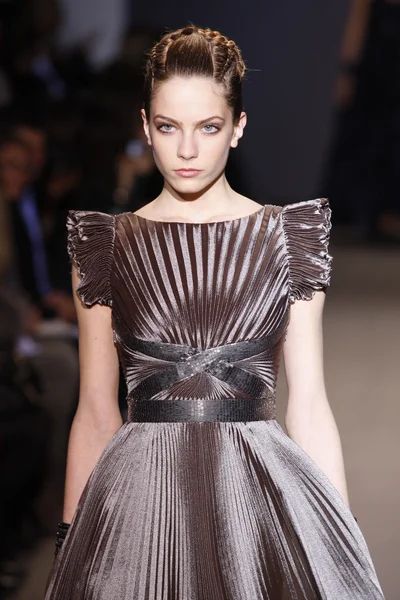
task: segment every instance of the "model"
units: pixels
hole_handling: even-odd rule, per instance
[[[70,435],[63,520],[59,525],[56,554],[47,585],[46,600],[375,600],[384,598],[364,538],[349,507],[339,435],[326,395],[322,362],[322,312],[333,260],[328,252],[330,209],[327,199],[315,199],[285,206],[261,205],[233,191],[223,174],[230,149],[237,146],[247,122],[240,95],[245,66],[238,46],[218,32],[191,26],[164,35],[148,55],[143,116],[146,137],[165,182],[161,195],[138,211],[113,216],[91,211],[71,211],[68,218],[68,248],[73,264],[72,276],[79,322],[81,374],[80,398]],[[276,420],[275,387],[282,353],[288,381],[287,435]],[[123,424],[117,402],[119,360],[127,382],[128,419]]]

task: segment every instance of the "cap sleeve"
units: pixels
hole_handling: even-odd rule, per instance
[[[298,299],[309,300],[314,296],[315,291],[324,289],[330,285],[332,256],[328,252],[331,224],[331,211],[328,199],[322,198],[284,206],[282,210],[283,228],[288,256],[290,285],[290,301],[293,302]]]
[[[112,306],[111,284],[110,279],[113,257],[115,230],[115,220],[114,216],[99,212],[89,211],[69,211],[66,224],[67,230],[67,250],[71,261],[75,263],[81,280],[77,287],[77,293],[85,305],[89,307],[95,304]]]

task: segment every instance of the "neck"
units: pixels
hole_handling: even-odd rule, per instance
[[[189,220],[205,220],[216,215],[229,215],[236,212],[237,208],[239,195],[230,186],[223,172],[220,177],[209,186],[200,192],[192,194],[183,194],[178,192],[166,182],[161,193],[154,201],[153,208],[161,214],[171,217],[179,216]]]

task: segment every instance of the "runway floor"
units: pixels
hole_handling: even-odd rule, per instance
[[[398,508],[400,504],[400,483],[398,458],[400,454],[399,420],[400,416],[400,250],[346,248],[339,246],[330,248],[334,257],[332,283],[326,301],[324,329],[325,333],[325,371],[329,398],[341,435],[352,511],[357,517],[368,544],[387,600],[399,600],[400,584],[398,562],[400,554]],[[54,548],[54,538],[49,538],[42,541],[31,557],[30,569],[23,588],[14,600],[43,600],[43,591]],[[283,420],[286,393],[283,371],[279,383],[279,421]]]

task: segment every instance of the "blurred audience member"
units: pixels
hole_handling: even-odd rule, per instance
[[[77,147],[63,145],[55,149],[49,162],[44,192],[41,202],[41,218],[48,259],[49,271],[51,280],[57,290],[61,290],[69,294],[71,289],[71,269],[67,249],[66,221],[69,209],[85,208],[84,203],[81,199],[82,167],[80,154]],[[74,313],[71,318],[66,320],[73,320]]]
[[[336,218],[349,219],[364,229],[369,240],[400,243],[400,202],[399,198],[400,148],[400,0],[353,0],[343,42],[341,71],[336,92],[336,101],[338,106],[337,129],[332,149],[326,188],[335,209]]]
[[[31,363],[22,357],[17,351],[17,343],[26,326],[27,306],[19,296],[0,290],[0,474],[1,484],[0,505],[0,597],[6,592],[17,589],[24,573],[23,551],[30,549],[42,532],[36,504],[45,484],[52,431],[52,423],[46,410],[40,406],[41,385],[38,375]]]
[[[91,45],[90,35],[80,39],[79,44],[60,52],[55,45],[61,14],[56,0],[19,0],[0,4],[0,88],[0,149],[0,475],[6,491],[0,499],[0,599],[5,586],[15,587],[23,572],[18,557],[18,549],[27,548],[37,532],[60,519],[63,500],[68,433],[78,402],[79,366],[76,333],[76,316],[71,287],[71,268],[67,252],[66,217],[70,209],[95,210],[111,213],[136,210],[159,194],[163,183],[143,132],[141,117],[143,78],[143,55],[159,34],[148,28],[129,29],[119,45],[119,50],[113,61],[98,62],[93,70],[86,48]],[[121,373],[119,396],[121,412],[126,419],[126,387]]]
[[[16,116],[16,121],[13,125],[12,130],[12,134],[29,149],[30,155],[30,182],[35,185],[42,174],[46,161],[46,156],[47,134],[44,126],[25,115]]]
[[[70,339],[71,333],[69,329],[62,329],[59,325],[51,330],[44,320],[44,316],[56,316],[61,323],[75,320],[75,312],[69,309],[73,300],[66,292],[53,290],[50,283],[43,237],[34,196],[29,194],[27,187],[32,179],[32,172],[37,176],[42,162],[39,151],[32,170],[30,147],[19,139],[7,138],[0,146],[0,225],[9,234],[2,239],[0,246],[3,259],[3,267],[0,273],[2,287],[13,291],[26,302],[24,335],[19,341],[19,349],[40,374],[43,381],[43,393],[40,399],[41,405],[46,408],[53,421],[51,478],[52,483],[59,478],[64,465],[69,421],[76,405],[78,380],[78,358],[75,342]],[[7,222],[11,222],[11,227],[7,229]]]
[[[17,140],[10,139],[0,144],[0,275],[2,282],[6,281],[10,284],[17,277],[15,272],[12,268],[12,258],[11,223],[9,207],[12,198],[19,198],[22,194],[29,180],[29,151],[27,147]]]
[[[24,123],[18,123],[13,129],[14,137],[4,141],[0,147],[0,192],[4,200],[9,206],[15,263],[19,280],[30,299],[43,313],[43,317],[56,317],[69,322],[77,321],[71,293],[55,289],[51,281],[44,237],[39,211],[38,197],[44,184],[40,180],[46,160],[46,135],[42,128]]]
[[[113,202],[113,212],[135,211],[159,195],[163,184],[161,175],[156,167],[151,149],[145,136],[140,115],[140,105],[131,119],[130,127],[125,129],[131,132],[132,137],[126,140],[124,147],[117,155],[115,162],[115,170],[114,189],[112,194]]]

